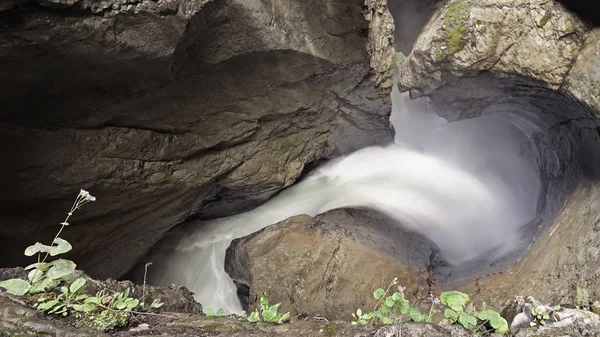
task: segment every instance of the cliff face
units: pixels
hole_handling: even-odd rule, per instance
[[[501,302],[515,294],[528,294],[552,303],[574,303],[576,285],[588,289],[592,298],[597,298],[599,286],[597,272],[600,265],[598,225],[600,162],[600,139],[599,135],[600,93],[597,82],[600,69],[600,30],[589,27],[555,1],[469,0],[452,0],[445,3],[434,15],[416,42],[412,51],[401,67],[399,86],[402,91],[409,91],[412,97],[427,96],[440,113],[450,120],[455,120],[489,114],[499,114],[510,120],[529,136],[536,163],[545,185],[539,216],[523,228],[523,237],[531,243],[525,255],[509,268],[480,278],[475,282],[467,283],[464,289],[470,293],[479,293],[491,303]]]
[[[70,1],[4,1],[0,1],[0,139],[2,145],[0,236],[0,265],[23,265],[22,249],[31,243],[52,238],[80,187],[88,190],[99,199],[78,215],[63,236],[75,246],[73,259],[90,274],[100,277],[121,275],[168,230],[191,215],[207,218],[233,214],[254,207],[282,188],[293,183],[309,162],[392,141],[393,135],[388,119],[393,60],[393,23],[384,1],[269,1],[249,0]]]

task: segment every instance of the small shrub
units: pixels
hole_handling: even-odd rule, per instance
[[[205,313],[206,316],[211,317],[215,316],[220,317],[225,316],[225,314],[224,309],[218,309],[215,313],[214,309],[210,308],[206,308]]]
[[[456,291],[443,292],[440,296],[441,303],[449,307],[444,312],[444,316],[452,323],[462,325],[465,329],[473,330],[479,327],[490,327],[485,332],[491,331],[502,334],[508,333],[509,328],[508,323],[498,312],[491,310],[483,310],[478,312],[472,303],[469,303],[470,299],[468,295],[464,293]]]
[[[265,294],[260,298],[260,310],[255,310],[248,315],[243,311],[241,314],[241,316],[246,318],[249,322],[253,323],[257,323],[261,321],[274,323],[281,324],[288,320],[290,315],[289,312],[282,315],[278,312],[279,307],[280,303],[271,306]]]
[[[396,277],[390,284],[386,290],[379,288],[374,291],[373,297],[378,300],[377,304],[372,312],[363,313],[361,309],[358,309],[355,314],[351,314],[354,318],[353,325],[363,325],[380,322],[383,324],[392,324],[399,321],[407,320],[417,322],[431,322],[431,315],[438,311],[434,308],[440,302],[434,298],[430,298],[432,304],[428,315],[421,313],[418,308],[411,306],[410,302],[404,298],[404,294],[405,288],[401,286],[398,287],[398,291],[388,296],[391,288],[398,283]]]

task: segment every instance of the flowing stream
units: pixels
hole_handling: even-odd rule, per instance
[[[149,282],[156,285],[183,284],[195,293],[195,297],[205,308],[222,309],[229,313],[239,313],[242,309],[236,294],[236,287],[224,270],[225,251],[233,239],[245,236],[294,215],[303,214],[316,215],[336,208],[351,207],[367,207],[380,211],[397,220],[407,228],[423,234],[438,246],[443,258],[451,264],[457,265],[474,259],[489,258],[490,261],[521,247],[519,228],[536,216],[540,179],[530,155],[529,138],[515,126],[501,117],[486,116],[450,123],[433,113],[424,110],[421,102],[409,101],[395,90],[392,94],[393,105],[392,122],[397,130],[396,143],[388,146],[366,148],[322,166],[305,179],[280,193],[272,199],[254,210],[234,216],[192,224],[184,239],[177,243],[175,251],[155,258]]]

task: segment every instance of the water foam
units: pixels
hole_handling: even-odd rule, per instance
[[[393,121],[397,131],[397,144],[362,149],[319,168],[303,181],[285,190],[263,205],[251,211],[222,219],[196,222],[172,252],[156,258],[150,278],[152,284],[165,285],[173,283],[186,285],[204,307],[221,308],[233,313],[241,311],[234,284],[224,271],[225,251],[233,239],[245,236],[294,215],[303,214],[316,215],[335,208],[352,207],[368,207],[379,211],[399,221],[409,229],[422,233],[438,246],[444,259],[453,265],[484,257],[492,260],[520,247],[518,228],[535,216],[540,185],[539,178],[528,156],[527,137],[507,121],[488,116],[450,124],[436,115],[425,111],[417,112],[421,107],[404,105],[397,90],[393,94],[394,106]]]

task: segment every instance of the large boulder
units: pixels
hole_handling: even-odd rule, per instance
[[[576,288],[588,289],[591,300],[599,297],[600,235],[598,225],[600,218],[600,174],[600,139],[599,134],[600,96],[597,80],[600,69],[600,30],[589,27],[555,1],[532,0],[526,3],[515,0],[450,0],[438,9],[417,40],[411,53],[401,65],[399,87],[414,97],[426,96],[439,113],[451,121],[489,114],[503,115],[530,137],[530,150],[545,187],[539,203],[539,215],[522,229],[526,249],[491,266],[486,274],[479,278],[442,286],[448,289],[461,285],[464,291],[486,300],[488,304],[500,308],[506,299],[516,294],[529,294],[547,303],[575,303]]]
[[[394,139],[388,119],[394,58],[392,19],[383,0],[321,1],[198,0],[142,1],[0,0],[0,143],[2,147],[0,230],[0,266],[28,265],[21,252],[34,241],[49,242],[56,232],[80,187],[88,190],[99,199],[74,216],[62,236],[75,246],[71,257],[92,275],[101,278],[122,276],[166,231],[191,216],[210,218],[233,214],[256,206],[281,189],[293,183],[309,163]]]
[[[429,289],[428,278],[428,268],[431,256],[435,254],[435,246],[420,236],[404,231],[398,223],[372,211],[343,209],[330,211],[314,218],[307,215],[295,216],[255,233],[233,241],[226,253],[225,268],[238,287],[238,294],[245,309],[257,308],[262,293],[267,294],[270,301],[274,303],[282,302],[281,307],[293,314],[320,315],[327,318],[348,320],[356,309],[372,310],[377,301],[371,296],[376,287],[386,288],[394,278],[398,278],[398,284],[407,287],[406,295],[421,294],[426,297]]]

